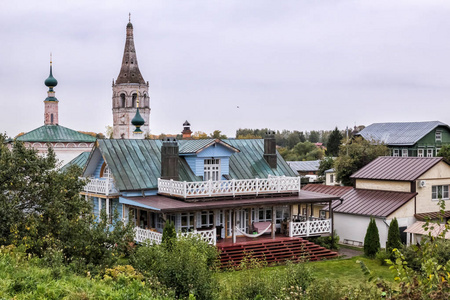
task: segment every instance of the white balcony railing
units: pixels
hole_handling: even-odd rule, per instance
[[[323,220],[319,220],[299,222],[289,222],[289,237],[300,236],[308,236],[322,234],[327,233],[331,233],[331,219],[327,219]]]
[[[150,230],[142,229],[136,226],[134,230],[135,234],[135,241],[140,243],[145,242],[152,244],[161,244],[162,240],[162,233],[156,232]],[[216,229],[214,228],[210,230],[203,230],[199,231],[195,230],[192,232],[182,233],[178,233],[178,236],[190,236],[197,235],[203,240],[212,245],[216,245]]]
[[[207,181],[189,182],[158,179],[158,193],[184,198],[219,196],[254,195],[273,193],[300,192],[300,177],[272,176],[266,179],[253,179],[235,180]]]
[[[86,192],[105,195],[107,196],[112,194],[116,194],[118,193],[114,185],[113,180],[112,178],[87,178],[88,182],[84,188],[85,193]]]

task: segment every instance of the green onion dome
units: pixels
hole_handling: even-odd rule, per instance
[[[50,74],[48,78],[46,79],[44,83],[46,86],[51,88],[57,86],[58,83],[56,79],[53,77],[52,72],[52,67],[50,64]]]
[[[132,120],[131,122],[133,126],[139,127],[145,124],[145,121],[141,116],[139,112],[139,108],[137,108],[137,110],[136,114]]]

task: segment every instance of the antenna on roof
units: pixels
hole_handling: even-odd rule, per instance
[[[129,22],[131,22],[131,13],[129,13]]]

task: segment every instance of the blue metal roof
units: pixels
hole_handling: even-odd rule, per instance
[[[84,168],[89,157],[90,151],[85,151],[87,152],[83,152],[66,164],[63,167],[62,166],[60,170],[64,172],[66,170],[70,167],[70,166],[75,165],[79,166],[80,168]]]
[[[178,141],[179,145],[179,154],[193,154],[197,153],[214,144],[217,143],[221,144],[228,148],[232,149],[233,151],[238,152],[239,150],[230,145],[230,144],[218,139],[200,139],[196,140],[182,140]]]
[[[382,123],[375,123],[368,126],[357,134],[367,140],[373,140],[382,142],[388,145],[405,145],[403,146],[413,145],[438,126],[444,126],[450,129],[448,125],[439,121],[432,121],[428,122],[416,122]]]
[[[86,134],[58,125],[44,125],[16,138],[19,140],[25,142],[87,142],[91,143],[96,141],[96,137]]]

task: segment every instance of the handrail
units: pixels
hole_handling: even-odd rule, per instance
[[[254,195],[273,193],[300,192],[300,177],[270,176],[269,178],[263,179],[248,179],[238,180],[234,179],[230,180],[208,181],[200,181],[192,182],[168,180],[158,178],[158,193],[183,198],[222,196],[232,196],[249,194]]]
[[[103,194],[107,196],[111,194],[117,194],[118,192],[116,188],[115,187],[114,182],[112,178],[81,178],[83,179],[87,179],[88,181],[84,188],[84,191],[87,192],[95,193],[99,194]]]

